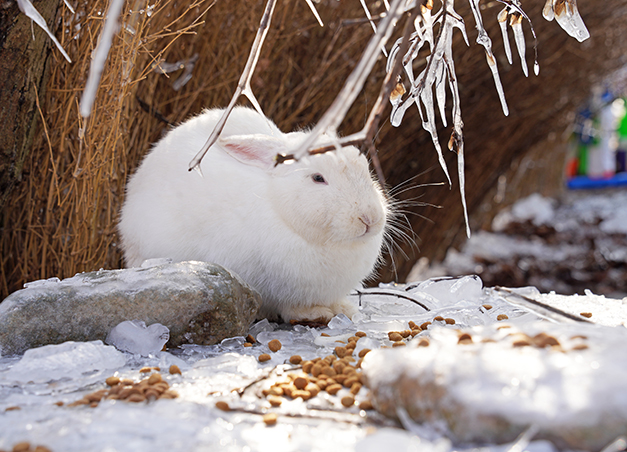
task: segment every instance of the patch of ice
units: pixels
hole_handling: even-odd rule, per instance
[[[27,350],[19,361],[4,374],[2,381],[10,384],[45,383],[62,379],[79,379],[87,376],[117,369],[126,364],[126,357],[112,346],[103,345],[102,341],[80,342],[70,342],[54,345],[49,345]]]
[[[152,324],[147,327],[144,321],[137,320],[121,322],[110,331],[105,340],[107,344],[115,346],[119,350],[133,354],[138,354],[144,356],[159,353],[170,338],[169,329],[164,325],[157,323]]]
[[[351,327],[353,323],[350,318],[348,318],[345,314],[341,313],[332,318],[328,323],[328,328],[333,329],[343,329]]]

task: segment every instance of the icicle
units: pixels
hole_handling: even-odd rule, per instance
[[[553,4],[553,0],[547,0],[543,8],[542,13],[544,18],[548,21],[552,21],[554,18]]]
[[[512,14],[510,24],[512,28],[519,56],[521,60],[522,69],[525,77],[528,77],[528,69],[525,56],[526,50],[525,40],[522,27],[522,16],[516,14]]]
[[[553,0],[553,11],[557,22],[569,35],[575,38],[580,42],[581,42],[591,37],[578,11],[577,7],[576,0]]]
[[[431,89],[425,89],[421,91],[420,99],[425,108],[426,121],[424,118],[422,110],[417,101],[416,103],[423,118],[423,128],[430,133],[432,140],[438,156],[439,163],[447,178],[450,187],[452,184],[450,176],[445,162],[437,133],[437,129],[435,125],[433,98],[432,99]]]
[[[436,91],[436,97],[439,109],[441,119],[444,127],[447,127],[446,110],[445,112],[446,100],[446,85],[445,81],[446,73],[446,67],[444,64],[440,64],[441,68],[440,75],[437,77],[435,85]]]
[[[69,0],[64,0],[64,2],[66,6],[70,11],[73,14],[75,14],[75,10],[74,9],[68,1]]]
[[[505,53],[508,61],[510,65],[513,64],[513,60],[512,55],[507,28],[507,22],[508,12],[506,7],[497,15],[497,20],[501,29],[502,34]]]
[[[499,98],[500,99],[504,115],[508,116],[509,112],[499,74],[496,60],[492,52],[492,43],[483,25],[479,7],[479,0],[468,0],[476,23],[476,27],[478,34],[476,42],[484,47],[486,55],[486,59],[491,70]]]
[[[371,25],[374,32],[376,33],[376,30],[377,32],[376,26],[373,20],[370,12],[365,1],[366,0],[360,0],[361,4],[363,8],[367,18]]]
[[[18,7],[22,12],[34,22],[41,27],[55,44],[58,49],[62,54],[66,60],[70,63],[72,62],[69,56],[65,51],[57,39],[54,35],[49,29],[47,25],[45,20],[29,0],[17,0]]]
[[[305,0],[307,4],[311,10],[318,22],[321,27],[325,26],[324,25],[322,20],[318,13],[316,8],[312,1],[313,0]]]
[[[118,25],[118,19],[125,0],[112,0],[109,6],[103,28],[99,37],[95,52],[92,56],[88,78],[80,102],[80,110],[81,116],[86,117],[90,115],[93,103],[95,99],[102,72],[104,68],[113,37]]]
[[[463,207],[465,223],[467,237],[470,238],[471,234],[469,224],[469,220],[468,211],[465,193],[465,174],[464,169],[465,165],[463,144],[457,149],[458,167],[458,173],[460,188],[460,193]]]

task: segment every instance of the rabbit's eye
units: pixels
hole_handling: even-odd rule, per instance
[[[311,176],[312,180],[316,183],[323,184],[327,184],[327,183],[323,176],[319,173],[316,173]]]

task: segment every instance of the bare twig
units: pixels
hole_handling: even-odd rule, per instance
[[[276,0],[268,0],[254,41],[247,61],[238,83],[236,90],[229,104],[225,110],[205,144],[189,164],[189,171],[195,169],[200,170],[200,163],[210,148],[217,140],[224,127],[227,120],[237,101],[241,95],[245,95],[250,101],[258,112],[263,115],[262,110],[250,87],[250,83],[259,58],[264,41],[268,31],[276,3]]]

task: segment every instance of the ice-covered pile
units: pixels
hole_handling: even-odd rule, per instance
[[[585,328],[589,349],[576,352],[587,362],[604,366],[613,359],[610,375],[590,374],[588,379],[564,378],[564,401],[538,396],[526,398],[520,390],[521,404],[510,404],[514,414],[527,407],[560,409],[561,419],[576,418],[585,398],[613,390],[617,400],[607,407],[616,407],[624,390],[618,380],[627,365],[614,347],[627,319],[625,302],[591,295],[578,297],[575,311],[561,312],[574,297],[555,299],[531,289],[511,291],[482,288],[481,279],[471,276],[455,279],[442,279],[407,285],[392,284],[360,291],[351,297],[360,310],[351,320],[343,316],[336,317],[325,327],[278,325],[262,320],[251,327],[247,336],[229,338],[214,346],[187,345],[145,356],[123,353],[101,343],[62,344],[33,350],[21,357],[0,357],[0,449],[9,449],[21,440],[44,445],[54,451],[157,450],[347,451],[404,450],[440,451],[469,450],[474,446],[455,444],[446,421],[417,425],[404,419],[411,431],[404,430],[393,420],[369,408],[367,403],[380,387],[376,375],[392,375],[408,364],[391,357],[383,361],[381,373],[367,368],[373,388],[361,387],[360,355],[367,359],[403,350],[435,350],[438,343],[452,353],[460,346],[446,342],[458,338],[459,329],[479,328],[473,337],[507,334],[496,328],[506,322],[519,330],[530,324],[555,328],[568,353],[525,347],[534,357],[533,365],[550,370],[553,379],[562,368],[559,360],[568,359],[574,345],[569,338]],[[67,406],[92,394],[106,394],[108,376],[139,383],[146,375],[159,373],[176,398],[136,402],[104,397],[98,404]],[[518,445],[530,451],[555,452],[556,444],[529,436]],[[606,328],[614,333],[603,347],[597,346],[596,336],[587,330],[601,327],[589,323],[597,321],[618,326]],[[461,394],[474,405],[489,405],[480,397],[497,394],[499,386]],[[275,394],[279,387],[317,385],[306,397]],[[466,389],[483,383],[473,377],[485,375],[467,368]],[[490,437],[485,451],[500,451],[499,436]],[[519,389],[531,383],[524,376],[534,371],[530,366],[520,378]],[[442,361],[462,373],[452,354]],[[497,366],[495,370],[512,372],[518,367]],[[414,347],[423,340],[431,343],[428,347]],[[533,421],[531,417],[521,417],[522,424]],[[172,365],[182,373],[168,373]],[[467,347],[481,348],[481,342]],[[336,383],[334,391],[325,390]]]
[[[508,287],[533,286],[544,292],[555,292],[565,294],[582,294],[586,288],[596,293],[619,298],[627,296],[627,207],[627,189],[592,194],[588,193],[568,193],[558,200],[534,194],[517,202],[509,209],[503,210],[495,217],[490,231],[476,230],[460,251],[450,248],[444,261],[425,268],[424,264],[416,266],[410,278],[421,279],[442,275],[462,275],[472,273],[480,275],[487,287],[499,285]]]

